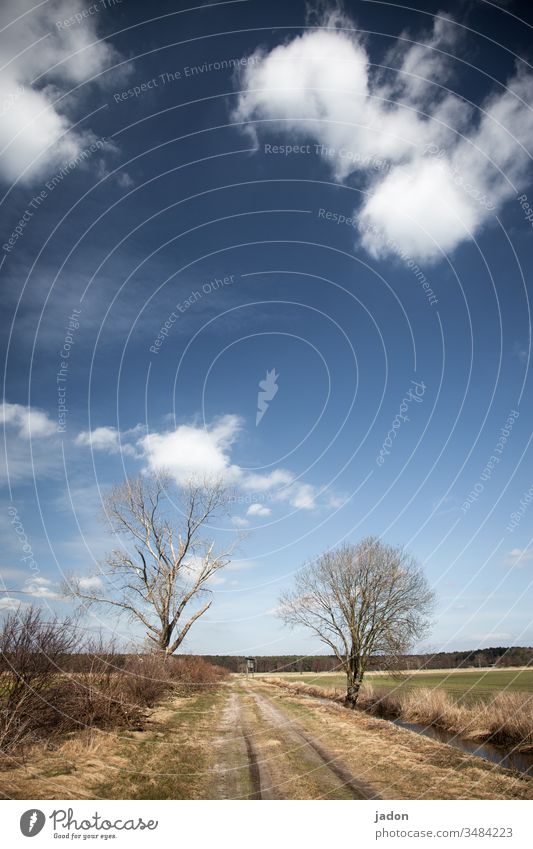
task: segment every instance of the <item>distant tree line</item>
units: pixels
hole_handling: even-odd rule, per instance
[[[438,669],[483,667],[498,666],[496,667],[533,666],[533,647],[490,647],[466,651],[432,653],[403,656],[400,668],[407,669]],[[277,656],[259,656],[255,657],[258,673],[274,673],[287,672],[310,673],[341,671],[338,659],[333,655],[314,655],[310,656],[286,655]],[[203,655],[204,660],[217,666],[225,668],[232,672],[241,672],[244,666],[245,657],[232,655]],[[386,670],[390,668],[386,659],[382,657],[371,657],[368,668],[373,671]]]

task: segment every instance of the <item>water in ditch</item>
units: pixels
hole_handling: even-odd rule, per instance
[[[436,727],[406,722],[399,719],[391,720],[397,726],[452,746],[460,750],[485,759],[502,767],[514,770],[523,774],[533,777],[533,752],[522,752],[516,751],[511,747],[496,746],[488,742],[480,743],[465,739],[451,732]]]

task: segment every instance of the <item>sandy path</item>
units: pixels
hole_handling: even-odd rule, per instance
[[[271,699],[249,682],[236,685],[243,734],[248,742],[248,750],[252,765],[257,767],[259,782],[259,799],[304,799],[314,798],[363,799],[380,798],[374,790],[351,773],[341,761],[310,734],[278,703],[274,705]]]

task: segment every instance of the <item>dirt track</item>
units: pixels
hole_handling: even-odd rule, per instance
[[[391,723],[358,712],[354,714],[335,704],[290,694],[259,679],[234,679],[230,685],[233,708],[234,747],[242,739],[240,750],[247,753],[249,779],[254,790],[246,798],[275,799],[311,799],[440,798],[444,799],[533,798],[533,781],[495,766],[445,745],[398,728]]]
[[[310,734],[284,708],[279,700],[274,704],[274,698],[251,683],[237,685],[235,694],[240,703],[239,709],[242,723],[242,732],[247,742],[251,770],[255,777],[256,798],[266,799],[337,798],[344,799],[363,799],[380,798],[375,790],[356,777],[341,761]]]
[[[533,799],[533,780],[502,769],[482,760],[358,711],[354,713],[335,704],[290,693],[263,680],[234,677],[217,690],[209,690],[187,698],[174,697],[154,710],[144,731],[79,735],[55,749],[38,747],[26,761],[0,771],[0,797],[23,799],[310,799]]]

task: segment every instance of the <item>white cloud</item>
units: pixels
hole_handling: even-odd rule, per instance
[[[104,451],[108,453],[122,453],[131,456],[136,456],[135,448],[124,440],[137,431],[136,427],[131,431],[126,431],[123,435],[114,427],[104,426],[95,428],[93,431],[83,431],[75,438],[75,444],[82,446],[88,446],[97,451]]]
[[[514,548],[509,551],[505,558],[505,565],[510,568],[523,568],[533,562],[533,548],[527,549],[529,548],[520,549],[522,548]]]
[[[293,507],[303,509],[313,509],[315,505],[316,489],[310,484],[303,484],[295,480],[295,475],[288,470],[279,468],[267,474],[249,473],[244,474],[240,483],[244,490],[260,494],[270,493],[274,501],[285,501],[290,503]],[[253,515],[249,509],[248,514]],[[255,515],[262,515],[256,512]]]
[[[114,453],[120,450],[119,431],[115,428],[106,426],[97,428],[92,431],[85,431],[80,433],[75,440],[76,444],[82,446],[89,446],[96,450],[108,451]]]
[[[167,471],[181,484],[195,477],[207,478],[211,477],[222,478],[247,493],[252,492],[262,498],[253,502],[246,513],[250,516],[271,516],[272,510],[259,502],[267,498],[272,502],[286,502],[296,509],[312,510],[316,507],[317,490],[313,485],[299,482],[290,470],[280,468],[264,474],[249,472],[232,462],[231,451],[242,430],[243,422],[238,415],[225,415],[209,425],[183,424],[165,431],[145,434],[142,425],[123,432],[113,427],[102,427],[80,433],[75,440],[75,444],[110,454],[122,453],[145,461],[147,471]],[[236,517],[232,520],[235,526],[246,527],[249,521],[242,517]],[[334,494],[330,493],[326,499],[328,508],[337,506]]]
[[[79,25],[61,26],[62,21],[83,10],[87,4],[82,0],[59,0],[38,4],[31,0],[4,0],[0,7],[0,28],[5,28],[3,32],[3,68],[0,72],[0,177],[9,183],[17,179],[28,182],[51,173],[72,160],[96,139],[90,130],[74,130],[68,112],[74,103],[71,96],[62,100],[61,96],[77,85],[102,72],[121,57],[107,41],[99,41],[97,31],[100,20],[97,14],[85,17]]]
[[[233,516],[235,517],[232,517],[231,521],[234,526],[234,527],[241,528],[248,527],[249,525],[250,524],[248,520],[242,517],[238,516]]]
[[[52,583],[49,579],[42,577],[35,577],[28,580],[24,585],[24,590],[25,594],[37,598],[51,600],[57,600],[62,598],[52,587]]]
[[[100,588],[102,585],[101,579],[97,576],[90,576],[86,577],[79,578],[78,584],[80,588],[86,590],[91,589],[91,590]]]
[[[267,52],[259,50],[243,70],[234,120],[247,123],[247,130],[255,137],[273,131],[324,145],[323,156],[339,182],[357,172],[367,181],[368,197],[356,214],[363,246],[376,258],[398,253],[398,246],[414,260],[434,260],[472,237],[516,190],[524,186],[530,159],[525,148],[533,134],[533,75],[517,71],[504,90],[488,95],[477,114],[459,96],[446,93],[444,86],[453,73],[454,63],[446,53],[456,54],[461,48],[460,30],[445,13],[435,19],[433,31],[416,41],[413,36],[398,44],[382,62],[397,69],[372,73],[365,45],[357,32],[342,31],[335,26],[354,27],[353,20],[329,13],[319,23],[327,29],[310,30]]]
[[[272,512],[271,509],[259,503],[252,503],[247,510],[247,514],[251,516],[265,517],[270,516]]]
[[[309,484],[295,484],[292,489],[291,502],[294,507],[300,509],[313,509],[315,506],[315,488]]]
[[[274,49],[268,53],[258,50],[242,72],[243,91],[234,114],[236,119],[245,122],[267,119],[292,136],[309,137],[335,151],[322,154],[334,169],[337,179],[342,179],[352,172],[367,167],[366,158],[382,157],[392,162],[398,162],[422,144],[434,140],[437,133],[442,140],[452,134],[415,111],[401,107],[414,96],[414,86],[404,81],[401,92],[395,92],[389,82],[371,77],[369,58],[361,37],[356,33],[335,29],[335,24],[354,28],[354,24],[349,18],[328,15],[320,22],[329,29],[311,30]],[[441,108],[448,112],[450,107],[446,99],[442,97],[433,106],[432,117],[438,117]],[[438,75],[438,68],[428,65],[428,74]],[[427,80],[417,82],[417,90],[430,85]],[[446,31],[446,40],[451,41],[451,33]],[[442,40],[445,30],[444,24],[440,30]],[[439,38],[432,35],[432,46]],[[395,102],[387,102],[395,94]]]
[[[265,475],[254,473],[248,473],[243,482],[243,488],[247,490],[259,493],[268,491],[280,487],[284,487],[292,483],[294,479],[294,475],[289,471],[282,469],[277,469]]]
[[[142,438],[138,444],[145,454],[149,468],[156,471],[166,469],[180,482],[184,482],[192,476],[218,476],[231,478],[239,475],[239,469],[231,465],[229,451],[237,437],[241,426],[240,417],[233,415],[225,415],[210,427],[198,427],[191,425],[181,425],[173,430],[161,433],[151,433]]]
[[[51,420],[44,411],[4,401],[0,403],[0,426],[3,426],[3,436],[5,440],[5,450],[0,453],[0,482],[8,479],[12,482],[34,476],[41,476],[49,474],[56,468],[60,458],[59,453],[52,450],[56,443],[51,441],[57,430],[57,424]]]
[[[4,401],[0,405],[0,423],[15,428],[19,437],[26,439],[33,438],[40,438],[52,436],[56,432],[57,426],[48,416],[45,412],[18,404],[14,404]]]
[[[440,251],[445,253],[452,249],[470,232],[475,232],[477,215],[475,207],[461,189],[453,184],[449,167],[445,162],[428,159],[397,167],[377,185],[375,191],[363,206],[359,218],[362,245],[374,256],[390,253],[397,253],[400,249],[414,259],[428,261]]]
[[[28,606],[28,604],[16,598],[8,596],[0,596],[0,610],[4,610],[15,611]]]

